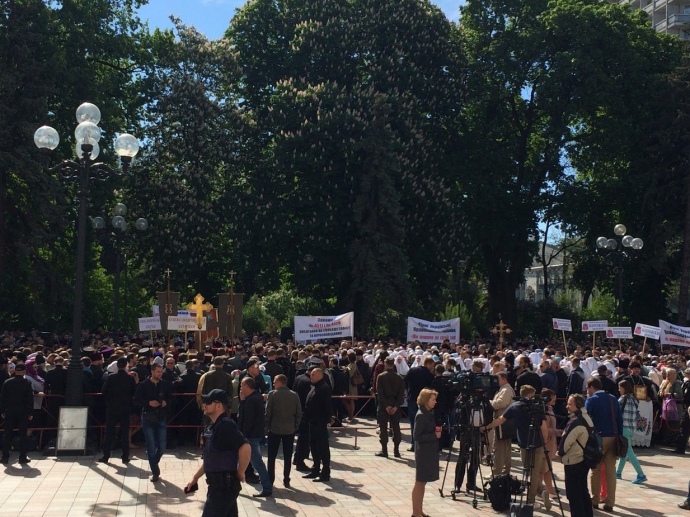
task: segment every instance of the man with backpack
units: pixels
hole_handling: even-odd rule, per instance
[[[604,502],[603,511],[612,512],[615,504],[616,486],[616,453],[615,442],[617,434],[622,434],[623,428],[622,413],[617,399],[603,390],[602,382],[597,378],[589,378],[586,383],[588,396],[585,406],[594,424],[594,428],[601,434],[603,441],[602,447],[604,456],[602,462],[592,471],[591,480],[592,501],[593,507],[597,509],[600,502],[601,478],[602,465],[605,465],[605,474],[607,486],[607,496]]]
[[[562,436],[558,452],[564,466],[566,495],[569,501],[571,516],[576,517],[593,517],[593,506],[587,483],[587,477],[590,467],[585,460],[585,453],[589,452],[587,449],[593,423],[585,407],[585,398],[579,394],[575,394],[568,397],[567,408],[571,416]]]

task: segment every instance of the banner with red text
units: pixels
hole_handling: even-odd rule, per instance
[[[294,316],[295,340],[299,342],[312,341],[320,339],[325,339],[345,337],[350,337],[354,336],[354,311],[336,316]]]
[[[690,347],[690,328],[678,326],[662,320],[659,320],[660,336],[660,341],[662,345],[664,344],[674,346]]]

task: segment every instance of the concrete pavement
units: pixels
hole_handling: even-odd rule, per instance
[[[43,457],[33,452],[30,465],[18,465],[16,453],[12,453],[13,464],[0,470],[0,517],[160,516],[191,517],[201,515],[206,486],[202,479],[198,493],[186,496],[182,490],[199,465],[199,449],[180,449],[168,451],[161,461],[161,481],[155,484],[150,481],[144,447],[132,450],[132,462],[127,467],[118,462],[116,450],[109,465],[97,463],[98,454],[91,457]],[[414,455],[402,446],[402,459],[374,457],[379,446],[372,419],[361,418],[356,426],[369,426],[358,432],[358,449],[354,448],[354,429],[334,430],[332,438],[332,481],[328,484],[312,482],[293,469],[291,490],[282,487],[282,461],[279,456],[276,468],[277,480],[272,499],[257,499],[250,496],[261,487],[245,484],[238,501],[241,516],[352,516],[374,514],[380,516],[411,516],[411,489],[414,482]],[[618,481],[616,515],[655,517],[666,516],[690,516],[690,512],[678,509],[677,504],[685,498],[690,477],[690,456],[671,455],[669,447],[636,451],[649,481],[643,485],[633,485],[634,471],[628,464],[622,481]],[[424,512],[434,517],[445,515],[466,516],[494,514],[488,502],[479,498],[477,510],[471,504],[471,499],[463,495],[454,501],[449,496],[455,459],[453,454],[443,499],[439,494],[442,480],[427,485]],[[554,466],[565,512],[569,516],[563,483],[562,466],[556,462]],[[556,515],[560,513],[556,502],[549,513],[538,507],[534,515]],[[513,457],[513,474],[519,475],[519,456],[515,449]],[[443,451],[441,465],[445,467],[447,454]],[[488,467],[482,467],[485,479],[490,473]],[[594,515],[611,515],[596,510]],[[410,436],[403,430],[403,440]]]

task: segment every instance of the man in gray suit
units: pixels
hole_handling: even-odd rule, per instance
[[[275,463],[279,447],[282,441],[284,461],[284,474],[283,483],[286,488],[290,488],[290,477],[294,437],[302,417],[301,403],[298,395],[287,387],[287,377],[283,374],[277,374],[273,381],[275,389],[269,393],[266,406],[266,425],[268,429],[268,472],[272,485],[275,479]]]

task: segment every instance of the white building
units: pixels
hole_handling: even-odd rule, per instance
[[[632,8],[643,9],[649,16],[652,27],[658,31],[674,35],[683,39],[690,40],[690,0],[607,0],[612,3],[629,4]]]
[[[550,298],[553,299],[567,292],[573,296],[574,307],[581,308],[582,304],[582,297],[580,292],[568,289],[565,280],[564,275],[568,275],[568,269],[567,258],[563,251],[554,246],[547,244],[546,249],[546,260],[547,264],[546,268],[548,280]],[[535,257],[531,267],[525,269],[524,274],[525,280],[516,291],[516,296],[518,300],[538,302],[545,298],[544,291],[544,265]]]

